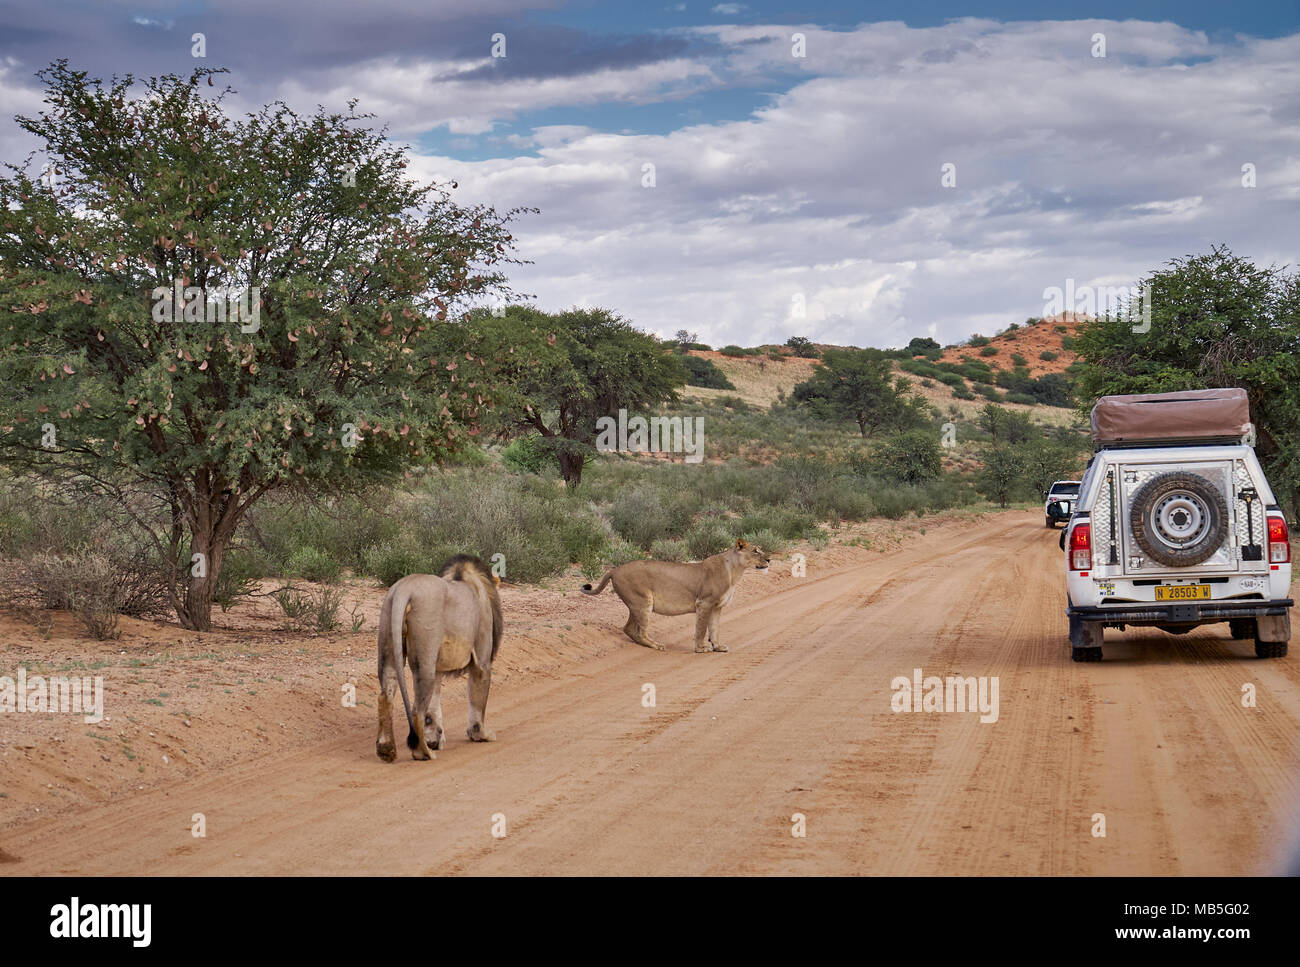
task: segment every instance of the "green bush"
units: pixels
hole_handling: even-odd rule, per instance
[[[733,344],[722,347],[719,351],[722,355],[730,357],[741,357],[753,354],[753,351]]]
[[[987,346],[990,342],[990,338],[975,333],[970,339],[968,344],[972,347],[978,347]]]
[[[689,553],[687,542],[683,540],[656,540],[650,549],[650,555],[654,560],[669,561],[685,561]]]
[[[287,575],[311,581],[327,583],[336,583],[341,576],[342,566],[326,552],[307,544],[293,551],[284,569]]]
[[[1019,353],[1014,352],[1009,356],[1014,367],[1024,367],[1028,365],[1027,359]]]
[[[787,340],[785,345],[793,350],[795,356],[805,358],[817,358],[821,355],[813,343],[809,338],[801,336],[792,336]]]
[[[706,358],[686,355],[681,358],[688,372],[687,384],[706,388],[729,389],[735,389],[734,385],[714,362]]]
[[[907,483],[915,483],[938,478],[942,471],[941,449],[933,432],[926,430],[917,430],[891,437],[878,447],[875,456],[882,472],[892,479]]]
[[[372,545],[364,550],[362,568],[364,572],[386,586],[390,586],[405,575],[421,573],[437,573],[442,561],[433,562],[429,552],[399,541],[388,541]]]
[[[745,533],[741,536],[749,543],[756,546],[763,551],[770,554],[782,551],[788,546],[789,542],[773,531],[764,529]]]
[[[1000,352],[999,347],[991,345],[984,345],[980,351],[980,355],[985,357],[997,355]]]
[[[675,492],[659,486],[653,481],[645,481],[619,493],[609,508],[610,521],[617,534],[642,549],[650,549],[656,540],[679,538],[689,527],[691,518],[700,501],[699,497],[689,491],[679,490]]]
[[[1044,361],[1055,361],[1059,356],[1059,354],[1051,350],[1044,350],[1039,354],[1039,358]]]
[[[705,520],[698,523],[688,532],[685,539],[692,560],[700,560],[727,549],[733,541],[727,528],[718,521]]]
[[[505,465],[514,472],[539,474],[555,465],[555,457],[546,447],[543,439],[540,434],[530,434],[514,439],[502,452],[502,458]],[[696,359],[696,357],[683,357],[687,359]]]
[[[214,595],[214,601],[224,613],[240,598],[253,593],[257,587],[257,579],[274,572],[273,567],[257,548],[234,545],[228,549],[223,560]]]

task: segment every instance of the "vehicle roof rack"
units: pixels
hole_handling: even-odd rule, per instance
[[[1232,387],[1161,393],[1105,396],[1098,400],[1091,413],[1092,440],[1096,449],[1109,449],[1116,446],[1162,446],[1196,444],[1205,445],[1215,442],[1242,443],[1250,431],[1250,417],[1247,393],[1242,389]]]
[[[1146,440],[1127,440],[1096,443],[1093,452],[1098,452],[1123,449],[1132,449],[1176,447],[1232,446],[1241,445],[1244,439],[1240,436],[1220,436],[1216,437],[1172,438],[1157,438]]]

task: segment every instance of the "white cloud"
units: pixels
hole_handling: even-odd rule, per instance
[[[472,162],[422,158],[415,167],[456,177],[466,199],[542,208],[517,226],[522,256],[536,261],[517,273],[519,287],[551,309],[583,299],[617,308],[642,326],[667,334],[685,325],[715,344],[783,340],[798,329],[825,341],[896,346],[931,330],[947,342],[1041,312],[1043,289],[1069,278],[1133,280],[1169,259],[1223,241],[1259,261],[1295,262],[1297,253],[1283,205],[1300,194],[1300,133],[1293,108],[1300,93],[1300,38],[1219,44],[1172,24],[1100,22],[1007,24],[968,20],[920,30],[889,22],[842,32],[808,30],[809,76],[746,120],[688,126],[664,135],[617,135],[576,130],[556,139],[536,132],[537,156]],[[709,28],[726,46],[726,76],[761,75],[789,61],[789,28]],[[1090,57],[1090,36],[1099,29],[1108,35],[1108,58]],[[1242,189],[1239,168],[1248,161],[1258,166],[1258,189]],[[808,310],[802,326],[790,316],[792,295],[802,292]],[[940,165],[957,165],[957,188],[940,187]],[[655,164],[657,187],[641,188],[641,164]]]

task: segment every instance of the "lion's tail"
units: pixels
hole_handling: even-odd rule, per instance
[[[406,680],[405,643],[403,639],[403,632],[407,608],[410,600],[410,592],[406,587],[394,587],[390,623],[390,661],[398,673],[398,681],[409,731],[407,741],[408,748],[414,749],[417,744],[411,707]]]
[[[584,584],[580,589],[584,594],[593,595],[597,595],[601,593],[612,578],[613,570],[611,569],[605,573],[598,585],[594,589],[590,583]]]

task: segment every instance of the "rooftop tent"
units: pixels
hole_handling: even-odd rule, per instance
[[[1249,406],[1246,391],[1237,387],[1151,394],[1103,396],[1092,409],[1092,438],[1096,446],[1158,442],[1228,439],[1239,441],[1250,429]]]

